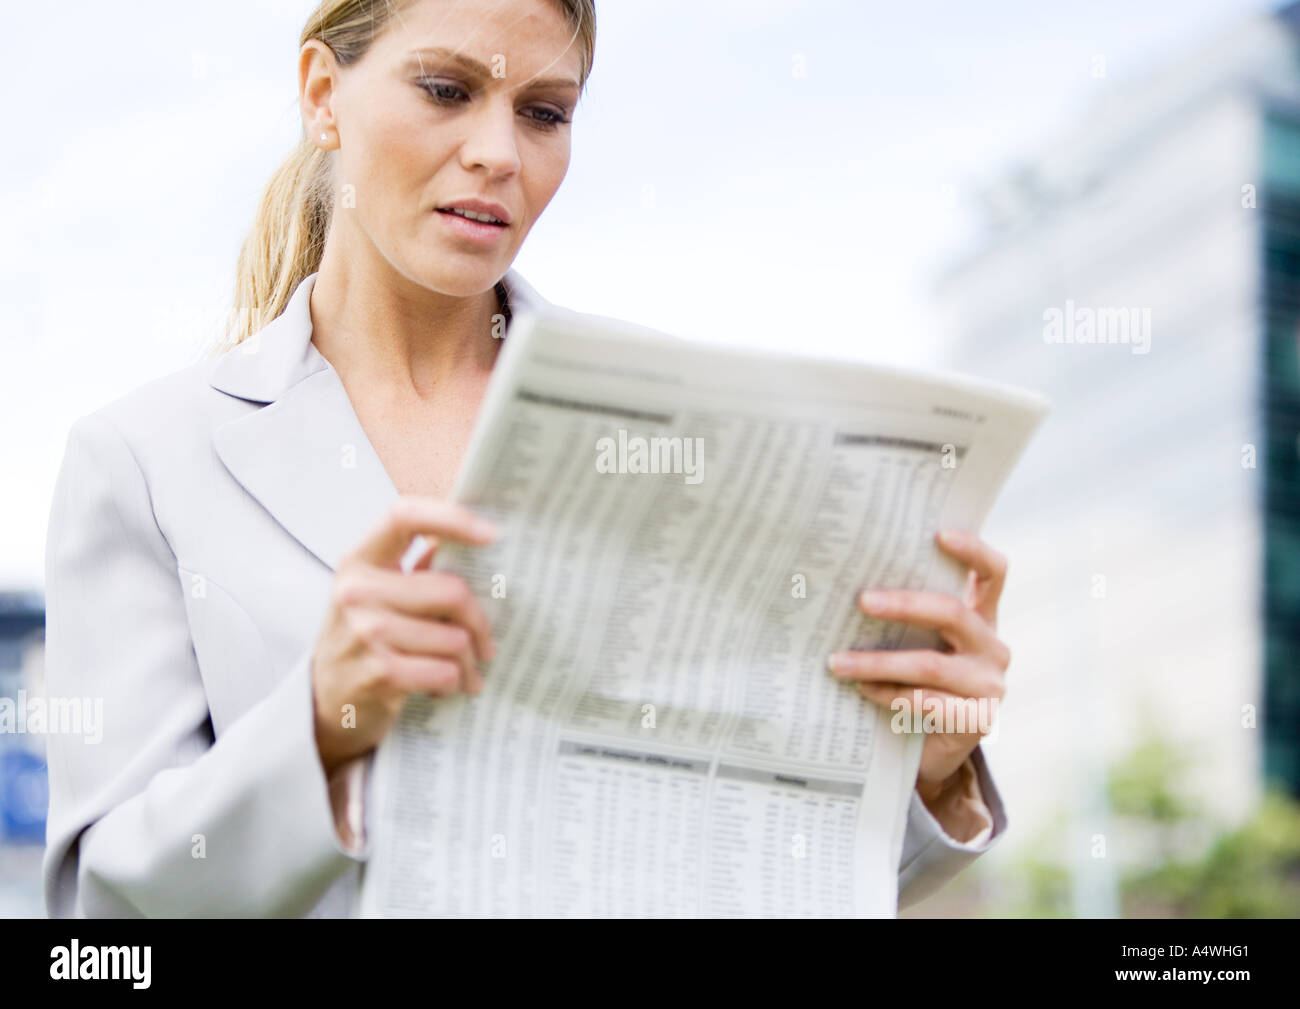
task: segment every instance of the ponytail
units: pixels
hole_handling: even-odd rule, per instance
[[[327,153],[304,136],[274,174],[262,192],[255,218],[238,257],[233,303],[225,342],[217,347],[218,352],[237,345],[280,315],[300,282],[319,269],[333,206]]]

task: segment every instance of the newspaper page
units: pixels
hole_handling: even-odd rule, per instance
[[[453,496],[505,530],[491,547],[441,546],[434,567],[463,575],[485,607],[497,645],[481,695],[440,700],[413,694],[375,756],[366,811],[372,846],[355,912],[367,917],[453,916],[860,917],[896,914],[898,862],[924,736],[890,731],[891,713],[828,674],[827,657],[834,650],[936,647],[936,632],[867,617],[855,603],[861,588],[915,588],[962,594],[965,571],[933,543],[944,525],[976,531],[1050,404],[1038,395],[957,376],[727,348],[674,338],[632,324],[550,306],[515,318],[494,371]]]

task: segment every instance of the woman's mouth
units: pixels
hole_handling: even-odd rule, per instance
[[[508,230],[508,226],[492,215],[461,209],[440,209],[435,212],[447,222],[450,231],[458,236],[480,244],[491,244],[501,239]]]

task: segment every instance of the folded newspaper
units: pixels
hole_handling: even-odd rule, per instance
[[[361,916],[892,916],[897,906],[897,868],[924,735],[891,731],[891,714],[827,672],[832,650],[936,647],[936,632],[868,617],[856,606],[857,591],[871,587],[963,592],[965,571],[933,543],[941,526],[978,531],[1006,478],[1050,406],[1040,395],[959,376],[729,348],[687,341],[616,320],[549,307],[516,316],[497,361],[453,496],[502,527],[505,535],[491,547],[440,546],[434,567],[463,575],[484,606],[498,647],[479,696],[437,700],[413,694],[375,756],[367,814],[372,846],[360,893]]]

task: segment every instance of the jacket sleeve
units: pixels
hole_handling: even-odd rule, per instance
[[[92,413],[73,424],[55,486],[46,544],[46,694],[52,699],[71,699],[100,715],[97,733],[48,734],[49,812],[43,870],[47,910],[51,917],[218,916],[299,916],[312,909],[332,883],[356,861],[335,831],[326,779],[315,744],[310,652],[301,656],[269,693],[214,739],[200,667],[191,641],[177,559],[157,524],[144,474],[125,440],[108,417]]]
[[[989,850],[1005,833],[1008,823],[1002,800],[994,783],[981,747],[977,746],[968,759],[964,777],[966,796],[958,796],[958,801],[965,804],[975,820],[987,817],[992,826],[979,831],[970,841],[962,842],[950,837],[914,789],[911,796],[899,872],[898,903],[900,908],[914,904],[936,892],[983,853]]]
[[[360,861],[369,859],[370,847],[365,827],[364,798],[369,771],[375,753],[373,749],[364,754],[344,762],[329,778],[330,798],[336,831],[349,854]]]

